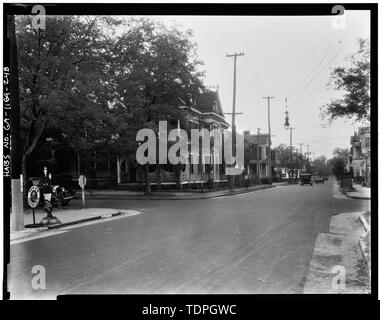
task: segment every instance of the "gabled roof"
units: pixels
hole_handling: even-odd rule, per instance
[[[218,92],[214,91],[207,91],[200,94],[200,95],[196,97],[195,105],[194,107],[203,113],[208,112],[213,112],[220,116],[224,117],[224,115],[223,111]]]

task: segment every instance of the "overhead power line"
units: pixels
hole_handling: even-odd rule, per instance
[[[343,137],[338,137],[323,139],[310,141],[304,142],[307,143],[316,143],[320,142],[329,141],[341,139],[348,139],[349,141],[350,137],[346,136],[341,136]]]
[[[303,94],[305,90],[304,91],[305,86],[302,86],[309,78],[311,76],[318,71],[322,64],[325,60],[330,54],[330,53],[335,51],[336,48],[341,44],[343,40],[341,40],[333,47],[332,48],[330,43],[330,45],[326,50],[326,51],[322,58],[307,75],[287,96],[288,97],[294,97],[292,96],[296,95],[297,91],[300,90],[301,96]],[[309,79],[309,81],[308,84],[310,81]]]
[[[322,75],[319,79],[315,86],[312,87],[308,92],[306,87],[304,93],[304,94],[300,96],[300,97],[294,105],[292,106],[293,110],[295,110],[304,103],[321,83],[324,78],[323,76],[324,72],[328,69],[330,65],[337,57],[340,53],[342,51],[343,47],[341,47],[338,51],[333,57],[324,67],[320,74],[318,76]],[[308,83],[307,87],[311,84],[312,81],[309,83]],[[313,80],[317,79],[317,77],[316,77],[312,79]]]

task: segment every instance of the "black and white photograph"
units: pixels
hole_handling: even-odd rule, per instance
[[[377,161],[371,170],[377,151],[377,4],[235,4],[229,3],[192,4],[60,3],[3,3],[3,110],[2,114],[3,192],[3,300],[53,300],[72,295],[269,295],[290,296],[309,295],[371,295],[378,290],[372,284],[371,268],[374,234],[377,235],[377,208],[371,204],[372,185],[377,186]],[[142,316],[210,315],[237,314],[237,305],[188,305],[182,308],[151,304],[146,299],[146,305],[137,312]],[[375,272],[377,277],[377,255],[375,251]]]

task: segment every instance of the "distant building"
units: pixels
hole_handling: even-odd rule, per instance
[[[354,176],[358,180],[363,179],[370,186],[371,167],[370,146],[370,127],[360,127],[357,132],[354,133],[354,136],[351,136],[351,145],[349,162],[348,164],[349,170]]]
[[[275,150],[271,150],[271,163],[269,163],[268,154],[269,156],[269,144],[270,140],[269,134],[250,134],[250,131],[244,131],[245,162],[245,168],[248,174],[256,176],[260,178],[264,178],[269,176],[270,169],[272,172],[272,177],[277,177],[277,167],[276,154]]]

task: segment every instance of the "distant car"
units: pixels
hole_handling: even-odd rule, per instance
[[[315,183],[324,183],[324,179],[325,180],[323,176],[317,176],[315,180]]]
[[[330,178],[328,176],[324,176],[324,180],[328,181],[327,180]]]
[[[308,184],[313,185],[312,178],[311,174],[301,174],[300,177],[300,184],[301,186],[305,184]]]

